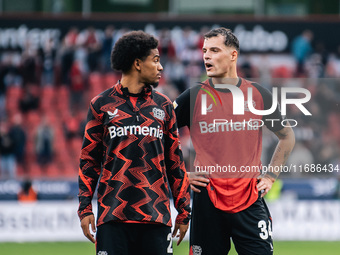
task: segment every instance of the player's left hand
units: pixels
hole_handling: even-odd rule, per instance
[[[173,239],[175,237],[179,237],[178,241],[177,242],[177,247],[180,244],[184,237],[188,229],[189,225],[190,224],[183,225],[185,224],[180,224],[176,223],[172,234]],[[178,231],[179,229],[179,233],[177,233]]]
[[[94,234],[96,231],[96,227],[95,218],[93,214],[92,214],[85,217],[81,220],[81,227],[85,236],[93,243],[95,243],[95,239],[93,235],[91,234],[90,229],[90,224],[93,232]]]
[[[258,180],[260,180],[258,184],[257,185],[257,189],[260,191],[262,191],[261,197],[265,196],[269,191],[271,189],[274,182],[275,181],[268,177],[263,176],[265,177],[263,177]]]

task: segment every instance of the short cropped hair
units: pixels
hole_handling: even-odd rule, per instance
[[[213,29],[205,34],[204,37],[204,38],[208,38],[215,37],[219,35],[221,35],[225,37],[225,45],[228,47],[234,47],[237,51],[239,54],[240,50],[239,45],[239,41],[237,37],[233,34],[231,30],[223,27],[218,28],[214,29]]]
[[[140,59],[143,61],[149,56],[152,49],[156,49],[158,45],[158,40],[153,36],[142,31],[133,31],[123,35],[115,44],[111,53],[111,66],[114,70],[121,71],[124,73],[128,72],[131,68],[135,59]]]

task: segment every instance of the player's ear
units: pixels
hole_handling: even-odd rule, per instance
[[[231,60],[236,60],[238,56],[238,54],[237,50],[233,50],[231,53]]]
[[[136,70],[140,71],[141,69],[141,60],[137,58],[137,59],[134,60],[134,64],[133,64],[136,69]]]

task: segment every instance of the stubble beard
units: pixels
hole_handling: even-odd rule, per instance
[[[156,88],[159,84],[159,82],[147,82],[149,83],[145,83],[145,87],[150,87],[153,86],[151,87]]]

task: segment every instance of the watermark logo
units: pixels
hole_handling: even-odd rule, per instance
[[[200,89],[203,91],[207,93],[208,94],[203,94],[201,95],[202,105],[201,111],[202,115],[206,115],[208,111],[209,112],[212,112],[212,106],[214,105],[210,104],[207,108],[207,95],[209,95],[212,99],[216,107],[217,105],[217,104],[216,100],[214,96],[219,100],[221,106],[223,105],[222,102],[222,101],[217,91],[213,88],[209,86],[210,90],[211,89],[212,93],[211,92],[206,89],[201,87]],[[202,82],[201,85],[204,85]],[[212,92],[213,93],[215,94],[213,96]],[[204,108],[203,106],[204,104]]]
[[[277,108],[279,103],[278,100],[278,88],[274,87],[272,91],[272,104],[270,108],[265,110],[261,110],[255,109],[256,104],[253,99],[253,92],[251,87],[248,88],[247,93],[247,101],[244,100],[244,95],[241,89],[235,85],[221,84],[216,84],[215,87],[217,89],[229,89],[232,95],[233,99],[233,115],[244,115],[245,111],[248,111],[254,114],[259,115],[266,116],[272,114]],[[281,88],[281,114],[286,116],[287,110],[287,105],[291,104],[296,106],[304,115],[312,115],[305,107],[303,104],[309,102],[311,95],[310,91],[304,88],[286,88]],[[207,94],[212,98],[217,107],[217,104],[215,99],[211,92],[206,89],[202,88],[200,89],[207,93],[201,95],[201,114],[206,115],[210,106],[207,106]],[[304,97],[300,97],[288,98],[289,93],[299,94],[299,96],[304,95]],[[219,100],[222,107],[222,101],[220,97],[215,89],[211,88],[211,89]]]

